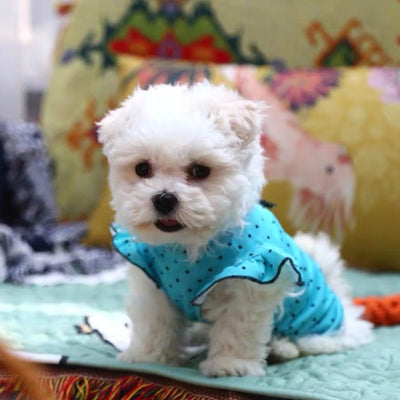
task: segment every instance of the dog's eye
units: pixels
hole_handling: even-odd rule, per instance
[[[189,177],[193,179],[203,179],[207,178],[210,174],[211,171],[209,167],[202,165],[195,164],[189,168],[188,173]]]
[[[142,178],[147,178],[151,177],[152,173],[152,169],[150,163],[146,161],[138,163],[135,167],[135,171],[137,175],[138,176]]]

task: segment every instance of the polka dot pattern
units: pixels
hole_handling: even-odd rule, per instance
[[[125,231],[119,227],[114,226],[113,242],[115,247],[123,256],[143,270],[168,296],[175,305],[184,312],[189,320],[201,320],[200,305],[205,293],[221,280],[232,278],[248,279],[261,284],[272,284],[278,279],[288,279],[293,283],[298,296],[285,298],[283,313],[275,315],[275,332],[280,335],[292,337],[300,337],[307,334],[322,333],[339,329],[343,320],[343,311],[340,302],[326,284],[322,273],[314,261],[299,249],[291,237],[284,232],[276,218],[269,210],[257,205],[249,214],[244,229],[237,229],[221,234],[213,241],[208,244],[206,251],[201,252],[197,260],[191,262],[185,249],[176,245],[151,246],[137,242]]]

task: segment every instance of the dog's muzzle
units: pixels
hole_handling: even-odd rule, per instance
[[[166,216],[172,213],[176,208],[178,204],[178,200],[176,196],[172,193],[164,191],[152,197],[152,202],[155,209],[161,214]],[[155,226],[160,230],[164,232],[176,232],[184,228],[177,220],[169,218],[161,218],[156,221]]]

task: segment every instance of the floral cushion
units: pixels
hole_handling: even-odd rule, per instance
[[[121,57],[119,62],[122,87],[122,98],[130,93],[134,87],[167,82],[191,82],[207,78],[216,83],[222,83],[236,89],[247,98],[266,101],[270,106],[264,125],[264,136],[262,141],[268,160],[264,171],[269,182],[263,193],[264,198],[277,204],[274,211],[285,226],[292,232],[297,230],[326,231],[337,241],[342,243],[345,257],[353,265],[376,269],[399,269],[400,249],[397,244],[400,227],[392,222],[399,219],[400,179],[400,71],[395,69],[385,68],[279,70],[272,67],[264,67],[186,63],[164,60],[145,60],[134,57]],[[91,228],[100,231],[99,224],[103,227],[104,240],[108,240],[108,221],[100,218],[91,218]],[[106,189],[98,206],[100,210],[111,197]]]
[[[124,75],[117,72],[119,56],[132,54],[229,64],[242,63],[262,66],[252,72],[251,68],[241,70],[256,90],[263,92],[262,97],[279,103],[273,112],[282,113],[282,120],[270,119],[272,133],[291,128],[297,141],[306,136],[296,136],[300,127],[313,135],[314,139],[334,141],[322,148],[318,162],[322,163],[324,151],[342,175],[340,182],[331,172],[333,184],[325,186],[319,176],[312,194],[309,190],[297,190],[294,200],[288,194],[292,187],[305,188],[301,177],[308,172],[306,164],[287,166],[298,173],[290,186],[283,182],[288,177],[271,167],[270,190],[274,187],[281,192],[280,209],[289,208],[293,219],[296,213],[296,226],[310,227],[308,214],[320,216],[312,227],[331,230],[339,239],[345,237],[345,245],[352,244],[346,231],[350,229],[354,206],[361,195],[358,191],[353,196],[354,186],[367,177],[354,179],[354,168],[369,154],[361,144],[355,154],[351,168],[346,152],[334,143],[343,143],[349,152],[356,141],[350,139],[360,133],[349,134],[357,116],[357,106],[370,119],[376,111],[364,98],[351,111],[345,108],[341,125],[343,139],[337,140],[333,125],[313,127],[308,125],[312,121],[323,118],[322,111],[325,100],[329,100],[329,107],[342,107],[338,98],[345,97],[345,104],[354,95],[348,88],[359,85],[377,102],[380,117],[389,116],[389,103],[398,97],[398,78],[394,69],[387,73],[377,68],[378,79],[364,72],[352,72],[333,69],[307,70],[298,67],[349,65],[383,65],[398,64],[398,22],[400,15],[400,2],[387,2],[376,9],[374,0],[365,0],[362,8],[345,0],[327,0],[320,4],[312,0],[282,0],[278,2],[270,0],[134,0],[82,0],[76,2],[68,25],[60,39],[56,53],[52,79],[43,107],[41,121],[55,168],[55,190],[62,219],[87,219],[106,192],[103,188],[107,167],[96,137],[96,121],[119,102],[122,90],[140,80],[150,82],[198,79],[205,76],[238,88],[240,84],[236,68],[228,65],[222,68],[188,63],[183,69],[176,64],[143,63],[141,59],[131,60],[131,70]],[[271,159],[274,152],[289,156],[294,147],[277,145],[271,133],[267,147]],[[306,201],[310,204],[314,204],[301,214],[294,210]],[[379,173],[394,174],[390,158],[382,157],[390,166]],[[304,156],[314,153],[311,145]],[[367,247],[372,239],[363,236]],[[361,133],[375,139],[373,132]],[[387,252],[387,257],[393,261],[393,252]],[[328,118],[336,114],[329,109]],[[384,267],[393,263],[382,261]],[[382,100],[376,96],[382,91]],[[332,211],[323,214],[320,209]],[[389,199],[396,195],[390,191]],[[332,154],[340,155],[332,160]],[[150,75],[145,80],[146,70]],[[359,220],[355,227],[361,227]]]
[[[95,122],[101,118],[107,109],[116,105],[120,92],[116,65],[119,54],[129,54],[221,63],[243,63],[255,65],[271,65],[277,68],[285,68],[317,66],[398,64],[398,21],[400,17],[400,2],[391,1],[376,7],[374,0],[363,0],[363,8],[346,0],[326,0],[320,3],[313,0],[251,0],[118,0],[82,0],[75,2],[69,23],[60,38],[55,57],[53,74],[42,112],[41,121],[55,166],[55,189],[62,219],[86,218],[97,202],[105,175],[106,167],[97,142]],[[335,83],[337,73],[333,72],[326,76],[316,93]],[[284,75],[272,82],[273,91],[279,91],[283,97],[280,78],[287,82],[288,77]],[[292,91],[290,105],[294,110],[298,101]],[[306,101],[313,102],[313,95]],[[375,13],[369,12],[372,6]]]

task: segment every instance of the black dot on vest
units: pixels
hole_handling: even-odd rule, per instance
[[[293,326],[289,325],[289,330],[292,330],[293,328]]]
[[[199,279],[197,280],[199,284],[200,283],[202,282],[202,279]]]
[[[227,243],[228,246],[232,246],[232,243],[230,242]]]
[[[208,271],[211,272],[212,272],[212,268],[208,268]]]
[[[128,243],[129,243],[129,240],[127,239],[123,242]]]
[[[290,244],[288,243],[286,243],[287,247],[291,248],[290,247]]]
[[[150,251],[147,249],[145,249],[144,252],[147,253]]]
[[[180,281],[180,279],[178,278],[176,278],[176,282],[179,283]]]
[[[164,258],[165,257],[163,253],[160,254],[161,258]]]
[[[268,234],[267,239],[270,240],[270,236]]]
[[[131,257],[131,253],[127,253],[127,257]]]
[[[178,264],[178,261],[176,260],[173,261],[175,262],[173,263]]]
[[[188,274],[191,272],[189,270],[185,270],[185,273]]]
[[[275,224],[276,223],[274,219],[272,222],[272,224]]]
[[[263,265],[266,266],[266,261],[263,261]]]
[[[259,225],[256,224],[255,227],[257,229],[259,229]]]
[[[313,318],[313,322],[317,322],[317,319],[315,318]]]
[[[291,313],[291,317],[294,318],[297,316],[293,313]]]
[[[248,237],[251,238],[253,236],[250,234],[248,234]]]
[[[190,288],[187,290],[190,294],[192,291],[192,289]]]
[[[295,302],[297,304],[301,303],[300,302],[300,300],[296,299]]]
[[[242,249],[242,245],[239,245],[238,248],[241,249]]]
[[[319,286],[318,285],[316,289],[319,290],[322,288]]]
[[[222,260],[223,257],[221,255],[217,257],[219,258],[217,259]]]
[[[311,307],[314,308],[315,306],[314,302],[313,304],[312,302]]]
[[[294,335],[298,335],[298,331],[296,331],[295,330]]]
[[[169,266],[166,266],[165,269],[168,270],[169,270]]]
[[[334,318],[331,318],[331,319],[332,324],[335,320]]]
[[[246,268],[246,266],[242,266],[242,269],[245,270]]]
[[[187,254],[187,251],[185,250],[182,251],[183,254]]]
[[[251,258],[254,254],[253,253],[249,253],[249,255]]]
[[[268,253],[271,253],[272,251],[272,249],[270,249],[269,248]]]

